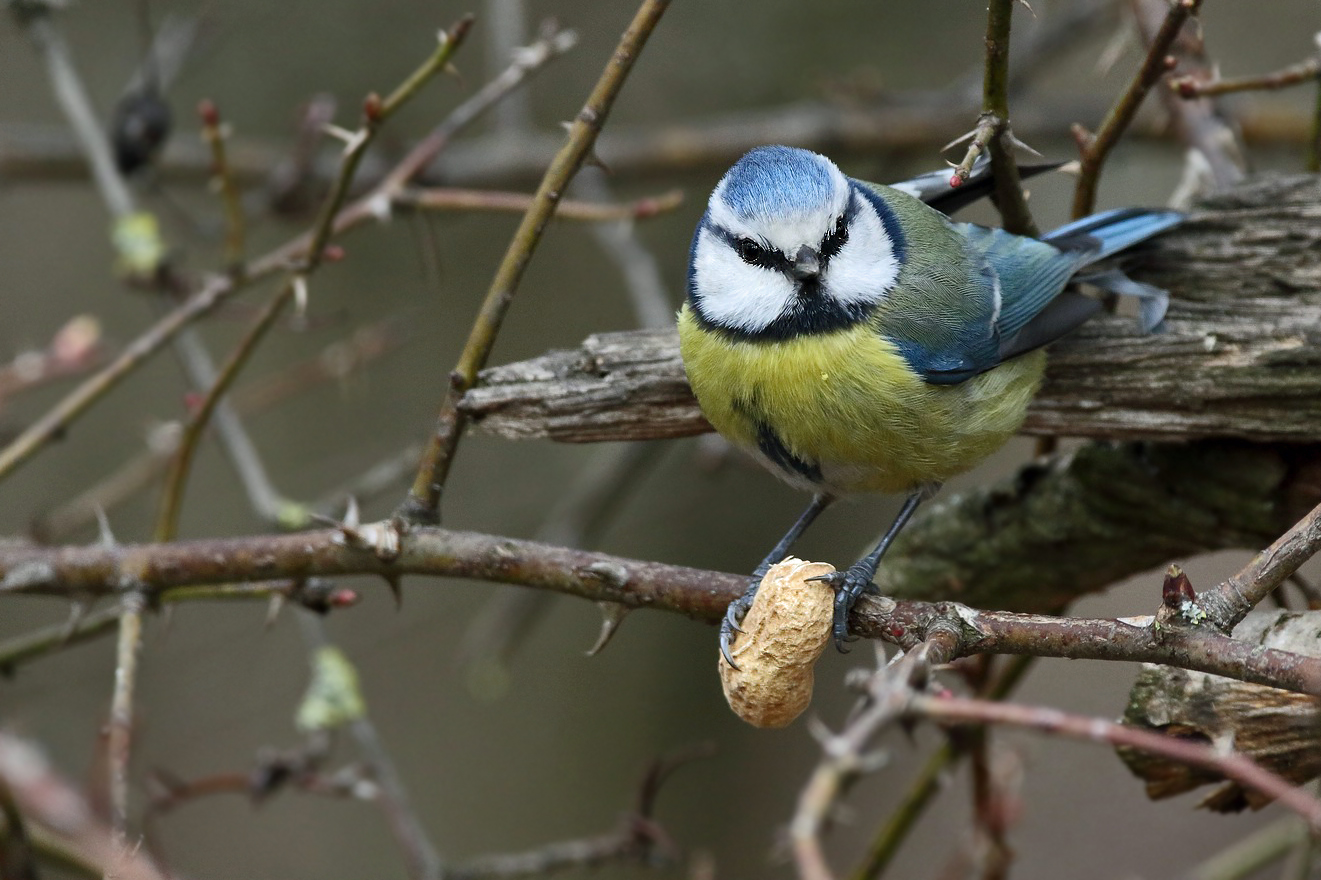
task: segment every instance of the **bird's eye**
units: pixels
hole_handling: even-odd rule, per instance
[[[830,257],[837,253],[847,241],[848,237],[847,216],[842,213],[837,219],[833,228],[822,243],[821,252],[824,257]]]
[[[747,263],[755,265],[762,263],[765,259],[766,253],[765,249],[755,241],[749,238],[740,238],[736,246],[737,252],[742,260]]]

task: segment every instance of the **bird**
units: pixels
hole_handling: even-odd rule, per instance
[[[683,366],[701,409],[713,428],[790,484],[813,494],[811,503],[754,572],[746,593],[731,602],[720,626],[720,654],[735,668],[729,648],[763,576],[837,497],[858,492],[900,493],[906,498],[896,518],[872,551],[851,566],[820,578],[836,590],[831,633],[839,651],[847,651],[849,611],[871,584],[883,554],[920,505],[946,480],[977,465],[1017,432],[1044,373],[1045,347],[1102,310],[1101,302],[1074,289],[1080,280],[1139,299],[1141,321],[1148,330],[1163,318],[1166,294],[1100,262],[1177,225],[1184,216],[1176,211],[1136,208],[1110,210],[1076,220],[1038,238],[953,220],[913,195],[914,187],[880,185],[846,176],[831,159],[809,150],[773,144],[753,149],[737,161],[715,185],[690,247],[686,294],[677,319]]]

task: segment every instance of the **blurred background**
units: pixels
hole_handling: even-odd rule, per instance
[[[499,636],[472,634],[499,588],[483,583],[407,578],[401,610],[380,582],[345,580],[365,601],[326,620],[327,631],[358,668],[368,708],[405,781],[418,815],[445,859],[515,851],[613,828],[650,760],[670,750],[712,741],[717,754],[681,769],[660,793],[656,817],[684,850],[709,853],[720,878],[791,876],[776,840],[820,751],[803,719],[784,731],[753,731],[728,712],[718,687],[715,628],[665,613],[633,613],[603,654],[587,658],[601,621],[591,603],[558,598],[498,657],[471,647],[496,648]],[[725,143],[641,159],[636,145],[661,145],[663,131],[722,133],[733,123],[763,125],[767,138],[827,150],[853,176],[891,181],[962,157],[939,148],[974,126],[977,102],[950,111],[950,84],[980,81],[985,4],[939,0],[919,2],[675,2],[642,54],[597,146],[610,175],[589,168],[576,195],[625,200],[682,188],[680,208],[634,225],[635,238],[654,258],[670,314],[681,299],[688,240],[710,189],[738,152]],[[317,94],[336,98],[338,124],[356,126],[363,95],[390,90],[433,49],[435,32],[472,10],[478,25],[456,60],[461,78],[440,78],[388,125],[377,153],[388,161],[508,61],[508,52],[550,17],[579,34],[576,48],[538,73],[521,97],[484,119],[440,163],[437,180],[531,192],[540,171],[511,148],[560,143],[559,123],[575,115],[636,8],[625,2],[474,0],[474,7],[400,0],[201,4],[156,0],[149,17],[198,16],[200,32],[168,94],[177,125],[161,171],[138,185],[141,201],[160,216],[177,262],[192,272],[221,266],[219,200],[179,156],[198,153],[197,101],[213,99],[249,156],[284,158],[297,135],[299,109]],[[309,501],[425,437],[480,299],[518,221],[517,214],[443,213],[366,226],[343,240],[347,256],[314,276],[307,326],[278,328],[243,374],[246,381],[274,376],[366,326],[389,322],[403,343],[337,381],[316,383],[245,421],[279,491]],[[14,20],[0,21],[0,268],[0,362],[45,344],[71,315],[94,314],[110,346],[127,343],[154,318],[151,296],[115,281],[106,210],[84,177],[13,156],[41,157],[40,137],[63,126],[40,59]],[[152,768],[185,778],[247,770],[262,747],[297,745],[293,716],[308,681],[307,649],[292,611],[266,626],[264,605],[188,604],[151,620],[143,653],[134,756],[136,814]],[[1018,877],[1171,877],[1263,820],[1192,812],[1193,797],[1154,805],[1107,749],[1011,733],[995,736],[1022,763],[1024,812],[1010,834]],[[591,546],[622,555],[736,572],[749,571],[799,511],[805,499],[706,439],[658,443],[636,462]],[[373,805],[287,791],[256,808],[235,794],[197,799],[158,819],[151,830],[171,866],[188,877],[403,877],[402,857]],[[172,355],[163,352],[0,489],[0,534],[17,534],[141,452],[155,427],[184,416],[188,388]],[[622,273],[587,224],[555,221],[536,254],[492,359],[503,364],[641,322]],[[464,443],[443,499],[446,526],[532,538],[611,447],[506,442],[474,433]],[[92,779],[113,680],[112,637],[42,658],[0,684],[0,726],[40,742],[69,777]],[[1035,70],[1010,107],[1038,120],[1017,133],[1047,157],[1071,158],[1070,122],[1094,126],[1141,59],[1125,3]],[[1268,5],[1207,2],[1202,17],[1209,51],[1227,76],[1273,70],[1311,55],[1321,16],[1318,0],[1278,0]],[[118,0],[74,5],[58,17],[98,110],[106,120],[147,44],[139,4]],[[1179,181],[1184,149],[1159,131],[1163,112],[1155,100],[1104,170],[1098,208],[1164,202]],[[890,766],[858,784],[828,844],[836,867],[852,865],[937,738],[889,735]],[[1240,97],[1255,170],[1301,171],[1314,91],[1305,89]],[[1121,713],[1134,668],[1042,660],[1020,690],[1022,700],[1111,718]],[[214,443],[201,452],[184,506],[182,536],[238,535],[265,530]],[[891,877],[932,876],[969,834],[968,780],[960,772],[905,846]],[[834,508],[799,546],[804,557],[846,564],[890,521],[894,500],[874,497]],[[858,109],[911,101],[924,130],[822,140],[801,123],[805,107]],[[852,701],[842,676],[873,659],[863,644],[846,657],[829,652],[818,668],[813,715],[838,727]],[[1160,581],[1156,573],[1075,605],[1075,614],[1115,616],[1151,611]],[[9,598],[0,609],[0,640],[65,619],[66,607],[52,600]],[[270,287],[261,285],[207,322],[201,334],[219,360]],[[1032,206],[1043,228],[1066,221],[1073,179],[1053,174],[1032,182]],[[310,225],[312,212],[250,219],[248,253],[259,255]],[[120,541],[149,538],[158,491],[154,485],[110,513]],[[7,438],[59,399],[65,384],[7,402],[0,429]],[[1037,0],[1015,13],[1015,47],[1076,4]],[[1023,439],[946,491],[1004,476],[1033,453]],[[1230,554],[1185,562],[1195,585],[1218,579],[1247,557]],[[388,515],[407,489],[402,483],[365,506],[364,518]],[[608,866],[598,876],[641,876],[641,868]],[[91,541],[94,525],[59,539]],[[259,206],[263,181],[242,183]]]

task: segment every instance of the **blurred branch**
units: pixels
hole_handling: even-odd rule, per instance
[[[145,604],[144,596],[135,590],[122,596],[119,618],[119,635],[106,747],[108,752],[110,816],[113,840],[124,850],[128,851],[129,770],[134,722],[134,698],[139,657],[142,644],[142,621]]]
[[[900,717],[913,697],[911,688],[920,686],[932,668],[953,659],[946,635],[936,634],[931,641],[919,643],[887,665],[879,648],[876,657],[882,668],[869,677],[865,685],[866,696],[852,713],[846,726],[836,735],[818,721],[813,732],[824,754],[800,793],[788,831],[799,875],[802,880],[832,880],[833,876],[821,847],[821,838],[842,797],[860,776],[878,769],[887,762],[883,753],[868,751],[871,742],[883,728]]]
[[[438,880],[449,875],[436,848],[412,806],[407,790],[369,714],[365,710],[345,723],[370,769],[377,788],[375,795],[396,840],[405,855],[409,877],[415,880]],[[309,613],[298,614],[300,631],[309,653],[313,654],[331,644],[321,619]]]
[[[141,849],[120,847],[113,839],[109,828],[98,820],[82,794],[54,771],[34,746],[7,733],[0,732],[0,786],[30,824],[51,832],[57,841],[67,845],[79,862],[98,866],[103,876],[113,876],[119,880],[167,880],[167,875],[159,870]]]
[[[1034,707],[949,696],[914,695],[906,708],[906,716],[942,723],[1003,724],[1144,751],[1219,774],[1280,803],[1306,820],[1314,834],[1321,831],[1321,802],[1305,790],[1292,784],[1236,753],[1226,753],[1212,745],[1125,726],[1105,719],[1068,714],[1052,708]]]
[[[115,218],[135,213],[134,201],[125,181],[117,169],[103,126],[96,116],[81,80],[76,71],[67,44],[51,18],[55,5],[47,0],[25,0],[9,4],[11,11],[26,30],[47,65],[47,72],[57,101],[77,139],[80,153],[86,160],[103,202]]]
[[[286,271],[300,261],[316,263],[323,253],[311,254],[314,243],[310,234],[303,234],[252,261],[240,271],[207,277],[188,298],[129,344],[111,363],[88,379],[0,451],[0,481],[5,478],[160,349],[191,322],[206,315],[242,289],[273,274]],[[399,171],[425,164],[460,130],[473,121],[496,100],[573,43],[556,34],[531,48],[511,68],[517,74],[500,78],[460,105],[422,142],[393,169],[392,176],[338,213],[329,234],[337,235],[370,221],[378,221],[389,214],[382,211],[382,196],[388,206],[390,187],[407,185],[409,178],[399,176]],[[228,154],[233,166],[234,151]]]
[[[565,870],[591,868],[617,863],[652,864],[660,855],[670,862],[677,858],[676,847],[661,825],[654,818],[655,800],[664,781],[679,767],[697,758],[709,757],[714,751],[709,745],[657,759],[647,770],[638,788],[635,807],[624,814],[615,830],[596,836],[558,842],[525,852],[490,855],[452,866],[445,873],[447,880],[512,880],[516,878],[548,876]]]
[[[1183,876],[1181,880],[1242,880],[1255,874],[1263,868],[1283,858],[1291,848],[1312,840],[1307,825],[1295,817],[1287,817],[1275,821],[1249,834],[1208,858]]]
[[[359,164],[368,146],[392,115],[448,64],[454,53],[462,44],[473,21],[470,17],[462,19],[449,29],[440,33],[439,45],[430,57],[384,100],[373,94],[364,101],[364,122],[357,132],[348,137],[341,170],[310,234],[310,244],[302,265],[293,273],[254,321],[235,349],[186,425],[166,479],[155,531],[157,540],[169,540],[176,534],[184,487],[198,442],[212,414],[241,369],[288,302],[298,296],[306,296],[307,281],[324,260],[325,250]]]
[[[965,742],[951,736],[930,756],[899,803],[878,830],[863,861],[851,875],[851,880],[873,880],[882,876],[890,864],[899,847],[945,783],[950,769],[966,753]],[[991,700],[1004,700],[1016,687],[1035,658],[1020,656],[1013,659],[998,676],[978,689],[978,695]]]
[[[531,207],[525,214],[495,274],[455,369],[450,374],[450,388],[441,406],[435,430],[428,443],[409,496],[399,508],[396,518],[407,523],[438,522],[440,495],[468,419],[458,408],[458,400],[476,382],[477,374],[485,364],[527,266],[547,224],[568,185],[583,163],[593,154],[594,145],[613,104],[638,55],[666,8],[670,0],[644,0],[585,104],[569,128],[568,139],[546,170]]]
[[[225,218],[225,242],[224,255],[226,265],[238,269],[242,269],[245,252],[245,217],[234,175],[228,159],[226,141],[230,135],[229,127],[222,122],[217,106],[211,100],[203,100],[199,106],[198,113],[203,124],[202,137],[212,151],[214,181],[219,191]]]
[[[354,591],[335,587],[327,580],[299,579],[168,589],[153,595],[153,604],[166,605],[178,602],[270,601],[277,600],[294,604],[320,614],[354,605],[359,597]],[[31,661],[105,635],[114,630],[120,614],[119,607],[111,607],[86,613],[71,624],[63,623],[38,629],[0,643],[0,676],[12,677],[21,666]]]
[[[533,196],[517,193],[446,188],[409,188],[401,191],[394,199],[394,204],[401,208],[441,211],[479,211],[526,212],[533,203]],[[683,193],[678,190],[671,190],[656,196],[646,197],[626,203],[588,202],[569,199],[557,203],[554,216],[560,219],[599,222],[647,219],[672,210],[683,201]]]
[[[1169,201],[1173,206],[1182,208],[1209,193],[1221,191],[1241,182],[1245,176],[1247,162],[1236,120],[1226,112],[1224,104],[1211,98],[1182,99],[1169,89],[1161,89],[1159,95],[1180,139],[1189,149],[1184,180]],[[1181,78],[1209,79],[1216,76],[1216,65],[1208,55],[1201,27],[1183,27],[1168,49]],[[1131,0],[1130,4],[1143,41],[1150,46],[1158,39],[1169,10],[1168,0]]]
[[[1075,136],[1079,143],[1081,168],[1075,192],[1072,214],[1077,219],[1094,211],[1099,174],[1107,156],[1128,128],[1147,93],[1171,68],[1173,58],[1166,54],[1189,17],[1197,13],[1202,0],[1174,0],[1159,31],[1152,40],[1146,57],[1127,87],[1111,108],[1094,135],[1079,126],[1075,127]]]
[[[402,317],[394,316],[358,328],[347,338],[335,340],[310,358],[283,367],[234,390],[231,394],[234,416],[261,413],[294,396],[327,381],[341,381],[380,358],[398,349],[410,336],[410,326]],[[108,513],[146,488],[164,473],[178,444],[178,423],[166,423],[149,430],[145,449],[76,497],[35,518],[30,530],[38,540],[48,543],[57,542],[95,521],[98,510]],[[274,495],[275,506],[264,502],[254,491],[258,482],[269,487],[269,479],[255,480],[246,474],[246,467],[235,460],[253,507],[264,521],[274,521],[276,514],[292,514],[300,507]],[[188,357],[192,349],[185,334],[180,350],[194,386],[209,387],[217,377],[210,363]],[[355,481],[351,488],[334,494],[337,506],[342,508],[345,491],[361,499],[384,491],[374,485],[362,487]],[[225,431],[228,417],[224,406],[214,415],[217,431]],[[224,447],[232,456],[243,445],[231,437]],[[325,515],[331,515],[322,501],[312,507]],[[413,467],[421,450],[418,446],[407,466]],[[391,489],[403,481],[401,476],[388,482]]]
[[[1169,81],[1170,89],[1181,98],[1190,99],[1200,97],[1215,96],[1244,91],[1275,90],[1315,81],[1321,74],[1321,57],[1314,57],[1273,72],[1237,78],[1202,80],[1184,74]]]
[[[619,177],[726,167],[751,147],[766,143],[791,142],[841,158],[869,159],[877,155],[918,150],[931,155],[966,126],[967,115],[978,108],[964,97],[938,92],[896,92],[869,106],[848,106],[817,100],[729,113],[684,122],[619,124],[604,136],[600,150]],[[453,186],[508,186],[517,181],[536,180],[563,141],[557,133],[531,132],[511,146],[497,135],[479,135],[450,144],[417,178],[419,184]],[[0,177],[12,180],[84,180],[87,166],[63,129],[31,123],[0,123]],[[1108,107],[1091,96],[1042,94],[1015,109],[1014,133],[1027,142],[1058,138],[1077,118],[1100,118]],[[1260,146],[1305,145],[1310,141],[1310,120],[1283,105],[1265,103],[1242,107],[1236,114],[1246,141]],[[230,142],[229,159],[237,182],[243,186],[262,186],[273,168],[286,159],[288,144],[237,136]],[[211,158],[205,147],[178,140],[168,145],[159,162],[164,179],[202,185],[210,178]],[[1136,120],[1128,135],[1130,139],[1169,142],[1168,125],[1154,117]],[[365,158],[361,178],[365,185],[380,180],[393,164],[390,156],[378,151]],[[322,181],[332,177],[337,162],[326,152],[315,160],[312,170]]]
[[[19,353],[11,362],[0,364],[0,410],[4,406],[6,399],[66,377],[78,375],[99,365],[104,359],[106,351],[99,321],[90,315],[79,315],[65,322],[45,348]]]

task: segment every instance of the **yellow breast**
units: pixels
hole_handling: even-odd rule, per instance
[[[972,467],[1001,446],[1021,425],[1044,368],[1044,351],[1024,355],[956,386],[929,385],[910,369],[896,348],[865,323],[834,333],[770,342],[735,341],[703,329],[686,304],[679,314],[680,348],[689,380],[706,417],[729,441],[757,453],[770,431],[793,457],[820,469],[819,479],[783,473],[791,482],[835,492],[873,491],[908,492],[923,484],[940,482]]]

